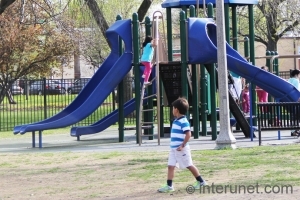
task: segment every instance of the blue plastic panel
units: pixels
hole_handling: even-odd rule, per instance
[[[235,50],[231,46],[226,43],[227,61],[227,66],[229,70],[245,78],[252,83],[253,83],[269,93],[271,95],[277,100],[283,102],[297,102],[300,96],[300,91],[288,82],[282,78],[275,75],[250,64]],[[202,64],[217,63],[217,40],[216,25],[212,21],[205,18],[188,18],[188,53],[189,63],[194,64]]]
[[[165,0],[162,4],[162,8],[182,8],[180,7],[185,6],[196,5],[197,4],[197,0]],[[253,5],[258,4],[258,0],[224,0],[225,5],[226,4],[235,5]],[[205,3],[205,4],[209,3],[216,4],[216,0],[206,0]],[[202,7],[203,1],[204,0],[199,0],[199,5],[201,5]]]

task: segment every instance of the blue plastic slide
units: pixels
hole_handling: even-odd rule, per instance
[[[227,58],[227,66],[229,70],[237,74],[258,86],[269,93],[271,95],[278,101],[285,102],[295,102],[299,99],[300,95],[300,91],[288,82],[280,77],[268,72],[248,63],[238,52],[233,49],[230,45],[226,44]],[[188,43],[189,59],[189,63],[194,64],[202,63],[201,64],[217,63],[217,47],[216,26],[211,19],[203,18],[188,18]]]
[[[71,130],[71,136],[77,137],[78,136],[92,134],[100,132],[104,130],[114,123],[116,123],[118,120],[118,109],[117,109],[103,118],[97,122],[89,126],[76,127],[72,127]],[[135,109],[136,104],[135,99],[134,97],[133,99],[132,99],[124,104],[124,116],[126,116],[133,112]]]
[[[104,130],[114,123],[118,122],[119,118],[118,114],[119,110],[117,109],[111,113],[106,116],[95,123],[89,126],[72,127],[71,130],[71,136],[76,137],[83,135],[93,134],[98,133]],[[129,101],[124,104],[124,117],[135,111],[136,105],[135,97]],[[155,92],[156,94],[156,89],[155,80],[151,86],[154,94]],[[155,76],[155,67],[152,68],[151,79]],[[144,66],[140,66],[140,74],[142,74],[144,70]],[[142,78],[141,80],[141,84],[142,86],[144,80]],[[147,103],[146,99],[143,104]],[[144,96],[147,96],[146,92]]]
[[[111,46],[111,53],[92,78],[83,89],[72,103],[62,111],[54,116],[42,121],[36,123],[18,126],[13,129],[15,134],[19,133],[23,134],[27,132],[59,128],[68,126],[78,122],[86,118],[92,113],[103,103],[106,98],[114,89],[130,70],[132,61],[132,44],[131,21],[130,19],[126,20],[121,20],[117,21],[107,30],[106,34]],[[119,46],[119,37],[124,40],[125,48],[125,53],[119,57],[118,44]]]

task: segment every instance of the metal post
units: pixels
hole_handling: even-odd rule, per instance
[[[187,59],[186,40],[186,13],[183,11],[181,11],[180,14],[180,35],[181,53],[181,76],[182,96],[187,98],[188,100],[188,94],[187,75]],[[189,115],[187,115],[187,118],[189,118]]]
[[[225,32],[226,30],[225,34],[226,40],[228,43],[229,45],[230,43],[230,22],[229,18],[230,20],[229,15],[229,5],[227,2],[224,6],[225,18]]]
[[[35,148],[35,131],[33,131],[32,134],[32,147]]]
[[[141,95],[140,94],[140,78],[139,59],[139,40],[138,25],[139,27],[138,14],[136,13],[134,13],[132,17],[133,29],[133,54],[135,77],[135,89],[136,113],[136,132],[137,130],[136,137],[136,142],[140,144],[138,145],[141,145],[141,142],[139,136],[140,135],[138,131],[140,130],[140,120],[139,111]]]
[[[216,140],[217,138],[217,122],[216,103],[216,77],[215,64],[211,64],[209,68],[210,78],[211,82],[210,80],[211,99],[211,126],[212,136],[212,140]],[[212,3],[208,3],[208,17],[210,18],[214,18],[213,5]]]
[[[157,123],[157,128],[158,134],[157,132],[158,138],[158,145],[160,145],[161,126],[160,123],[161,113],[161,109],[160,104],[161,106],[160,89],[160,83],[159,66],[159,57],[160,51],[159,53],[159,48],[156,48],[156,56],[155,54],[156,60],[156,85],[157,103],[157,119],[158,125]],[[159,16],[157,16],[156,21],[155,37],[157,41],[157,45],[159,41],[158,26],[159,28],[158,24]],[[160,13],[161,15],[163,14],[161,13]],[[153,15],[154,16],[155,12]]]
[[[44,119],[47,119],[47,97],[46,82],[46,78],[43,78],[43,94],[44,108]]]
[[[199,105],[198,90],[199,90],[198,86],[198,82],[199,70],[197,65],[196,64],[192,64],[192,92],[193,96],[192,103],[193,110],[192,114],[193,118],[193,133],[194,139],[200,138],[199,137],[199,120]],[[195,17],[195,8],[192,4],[189,8],[190,10],[190,17]]]
[[[124,120],[125,122],[124,117],[124,85],[124,80],[123,80],[119,83],[118,88],[118,110],[119,110],[118,114],[119,119],[118,123],[119,127],[119,142],[123,142],[125,141],[124,136]],[[122,40],[119,36],[118,38],[119,42],[119,55],[121,56],[123,52],[122,47]],[[118,16],[117,14],[116,21],[121,20],[122,20],[122,18],[119,14]],[[113,92],[114,94],[114,91]],[[113,103],[114,105],[114,102]]]
[[[266,58],[266,65],[269,69],[269,72],[271,70],[270,67],[271,69],[270,58]],[[268,102],[271,102],[272,100],[272,99],[271,95],[268,95]],[[266,51],[266,56],[271,56],[271,52],[270,51]]]
[[[274,66],[275,73],[278,77],[279,75],[279,67],[278,58],[275,58],[275,63],[274,61],[275,67]],[[276,51],[274,51],[274,55],[278,55],[278,52]]]
[[[152,26],[150,17],[147,16],[145,19],[145,28],[146,36],[149,35],[151,35],[151,26]],[[144,115],[144,121],[153,121],[153,110],[152,111],[146,112]],[[153,109],[153,102],[153,98],[149,98],[148,101],[147,105],[144,106],[145,110],[149,109]],[[144,129],[144,134],[147,135],[154,135],[153,128],[150,129]],[[146,88],[147,94],[153,94],[153,87],[148,87]],[[148,140],[153,140],[153,136],[149,136]],[[152,77],[152,72],[151,75]]]
[[[202,136],[206,136],[207,134],[207,111],[206,113],[207,108],[207,104],[206,85],[206,80],[205,67],[202,63],[200,66],[200,75],[201,79],[200,83],[201,93],[201,119],[202,129],[201,133]]]
[[[40,129],[39,134],[39,148],[42,148],[42,131]]]
[[[238,38],[237,29],[238,31],[237,24],[237,8],[236,10],[237,6],[235,5],[233,5],[232,8],[232,30],[233,44],[233,48],[238,51]]]
[[[249,21],[249,30],[250,48],[250,63],[251,61],[252,65],[255,65],[255,47],[254,42],[255,38],[254,31],[254,18],[253,5],[248,5]],[[250,88],[249,88],[253,95],[252,96],[252,109],[253,111],[252,113],[255,117],[256,115],[256,93],[255,89],[256,85],[252,84],[251,84]],[[257,122],[257,120],[255,119],[253,119],[253,125],[256,126]]]
[[[225,32],[224,27],[225,29],[224,14],[224,0],[217,0],[216,6],[217,32],[217,43],[218,49],[217,53],[218,61],[218,81],[219,85],[220,111],[220,133],[216,141],[216,149],[220,149],[226,147],[234,149],[236,148],[236,140],[232,134],[230,127],[229,114],[229,107],[228,88],[228,84],[223,84],[228,82],[227,77],[227,66],[226,47]]]

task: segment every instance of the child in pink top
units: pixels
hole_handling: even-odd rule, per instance
[[[143,53],[141,57],[141,62],[145,67],[145,69],[142,78],[144,78],[144,84],[150,84],[149,79],[152,69],[151,62],[153,58],[154,54],[154,48],[157,44],[156,40],[155,38],[153,42],[153,38],[151,36],[147,36],[145,39],[145,41],[143,43]]]
[[[250,86],[246,85],[242,92],[242,105],[243,111],[245,114],[249,114],[250,112],[250,98],[249,91],[249,87]]]

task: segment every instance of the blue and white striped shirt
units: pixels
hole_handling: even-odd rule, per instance
[[[185,115],[174,120],[172,125],[171,132],[171,138],[170,147],[172,148],[176,148],[180,146],[183,142],[185,138],[185,133],[186,131],[190,131],[190,126],[189,122],[186,117]],[[188,145],[187,143],[186,145]]]

